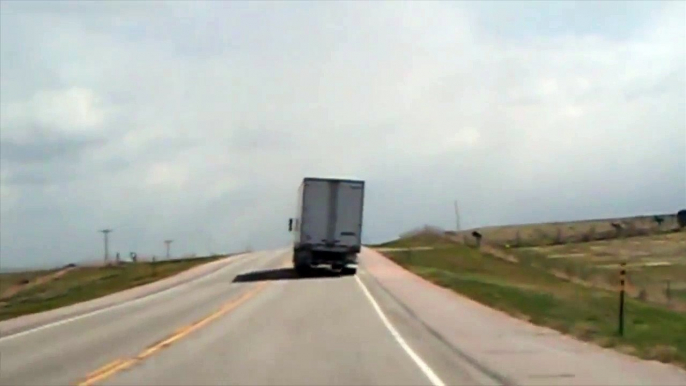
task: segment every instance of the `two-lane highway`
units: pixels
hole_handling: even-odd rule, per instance
[[[226,301],[240,296],[251,288],[248,283],[231,283],[236,275],[248,271],[273,268],[277,264],[281,264],[288,259],[284,251],[256,253],[236,259],[225,268],[173,289],[132,302],[74,319],[66,323],[57,323],[15,335],[0,338],[0,385],[34,384],[39,385],[58,385],[73,384],[84,379],[87,374],[117,359],[131,356],[158,341],[163,340],[176,331],[205,318],[217,310]]]
[[[255,253],[241,258],[221,270],[187,284],[177,290],[169,291],[86,316],[0,339],[0,385],[65,385],[69,384],[154,385],[248,385],[282,384],[287,385],[428,385],[445,383],[388,321],[380,305],[359,278],[319,276],[299,279],[290,268],[290,254],[285,250]],[[473,384],[482,382],[470,377],[470,370],[449,364],[452,358],[444,357],[435,362],[443,364],[451,383]],[[431,338],[424,332],[417,330],[410,335],[413,341]],[[447,351],[436,350],[442,355],[452,355]]]
[[[253,253],[234,258],[217,270],[166,291],[115,306],[0,338],[0,385],[368,385],[686,385],[686,372],[663,364],[647,362],[581,342],[510,317],[420,279],[375,252],[364,249],[358,276],[321,276],[298,278],[290,268],[289,250]]]
[[[352,277],[300,279],[293,280],[289,269],[265,275],[269,282],[259,295],[194,335],[171,346],[157,356],[113,378],[105,384],[118,385],[139,385],[143,382],[153,385],[187,384],[286,385],[418,385],[429,384],[427,379],[392,337]]]

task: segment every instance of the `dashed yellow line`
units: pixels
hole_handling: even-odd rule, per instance
[[[249,291],[238,297],[222,305],[218,310],[206,317],[192,324],[179,328],[171,335],[162,341],[147,348],[135,357],[126,359],[117,359],[88,374],[83,381],[77,384],[79,386],[90,386],[126,369],[147,358],[177,341],[206,325],[236,308],[243,303],[252,298],[267,286],[268,282],[261,282]]]

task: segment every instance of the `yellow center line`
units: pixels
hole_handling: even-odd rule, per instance
[[[102,367],[97,370],[92,372],[85,377],[87,378],[93,378],[101,374],[106,372],[119,365],[124,361],[120,359],[118,359]]]
[[[237,298],[231,300],[224,304],[215,312],[191,324],[178,329],[164,340],[149,347],[133,358],[125,359],[117,359],[88,374],[83,381],[77,384],[79,386],[90,386],[130,367],[186,336],[233,310],[243,303],[252,298],[265,288],[269,282],[261,282],[250,290]],[[286,267],[288,263],[284,263],[280,268]]]

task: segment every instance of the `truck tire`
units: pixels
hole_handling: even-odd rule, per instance
[[[306,265],[296,265],[295,264],[294,269],[299,276],[307,276],[310,272],[310,267]]]
[[[348,267],[341,269],[341,275],[346,276],[352,276],[356,275],[357,269],[358,268],[346,268]]]

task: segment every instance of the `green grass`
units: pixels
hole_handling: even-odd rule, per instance
[[[550,327],[583,340],[594,342],[606,347],[616,347],[623,351],[645,358],[670,362],[686,368],[686,314],[676,312],[661,306],[628,299],[626,305],[625,337],[617,336],[618,314],[618,293],[581,286],[555,277],[544,267],[538,267],[527,264],[513,264],[461,245],[454,246],[432,250],[388,252],[384,253],[404,267],[438,284],[463,294],[482,303],[533,323]]]
[[[677,290],[671,290],[671,293],[674,298],[679,299],[682,301],[686,302],[686,289],[681,289]]]
[[[0,302],[0,321],[28,314],[49,310],[93,299],[130,288],[146,284],[178,273],[195,266],[219,259],[220,255],[213,257],[165,261],[154,263],[125,264],[120,266],[96,267],[81,267],[68,272],[63,276],[50,282],[34,286],[19,292],[13,296]],[[0,279],[15,278],[20,274],[1,274]]]

